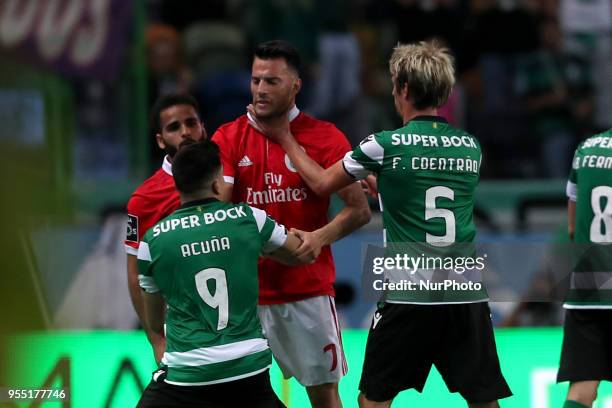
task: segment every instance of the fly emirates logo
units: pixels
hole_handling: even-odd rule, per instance
[[[247,187],[247,196],[246,200],[249,205],[258,205],[274,203],[291,202],[304,201],[307,197],[307,193],[305,188],[294,188],[290,187],[282,188],[282,183],[283,175],[271,173],[264,173],[265,190],[261,191],[254,190],[252,187]]]

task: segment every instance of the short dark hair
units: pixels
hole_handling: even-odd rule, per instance
[[[209,185],[218,174],[221,164],[218,145],[212,141],[204,140],[204,141],[188,144],[180,148],[173,160],[172,171],[176,187],[180,193],[189,194],[207,189]]]
[[[274,40],[259,44],[255,50],[254,57],[264,60],[279,58],[283,58],[286,62],[288,66],[292,69],[299,75],[301,70],[301,59],[297,50],[291,43],[281,40]]]
[[[153,135],[161,132],[161,127],[160,116],[162,111],[170,107],[178,105],[191,105],[199,116],[199,106],[195,98],[188,94],[167,94],[169,95],[164,95],[157,99],[151,111],[150,122],[150,128]]]

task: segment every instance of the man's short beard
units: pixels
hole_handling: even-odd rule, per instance
[[[171,157],[169,158],[174,158],[174,157],[178,151],[178,150],[176,147],[168,145],[166,145],[164,149],[165,152],[167,156]]]
[[[185,139],[180,143],[178,149],[174,146],[168,145],[164,148],[165,153],[171,158],[175,158],[174,157],[182,147],[196,143],[198,142],[192,139]]]
[[[292,106],[292,104],[288,103],[285,107],[280,109],[276,111],[271,112],[264,115],[259,114],[256,109],[255,113],[258,119],[266,120],[267,119],[273,119],[278,118],[288,113]]]

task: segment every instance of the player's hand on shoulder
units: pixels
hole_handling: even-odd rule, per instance
[[[297,229],[292,228],[289,232],[296,235],[302,241],[299,247],[295,250],[294,255],[297,256],[300,261],[306,263],[313,263],[320,253],[321,252],[322,242],[321,238],[314,232],[308,232]]]
[[[266,136],[269,139],[279,144],[293,137],[290,130],[290,124],[288,114],[278,116],[278,117],[262,119],[257,117],[255,110],[252,104],[247,105],[248,117],[249,124]]]

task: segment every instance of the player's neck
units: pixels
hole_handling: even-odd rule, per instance
[[[403,123],[406,124],[411,120],[419,116],[438,116],[438,108],[428,108],[420,110],[415,109],[411,107],[407,107],[402,114]]]
[[[190,202],[199,201],[211,198],[216,198],[212,191],[206,191],[204,192],[199,192],[190,194],[186,194],[180,193],[179,194],[181,205],[183,205]]]

